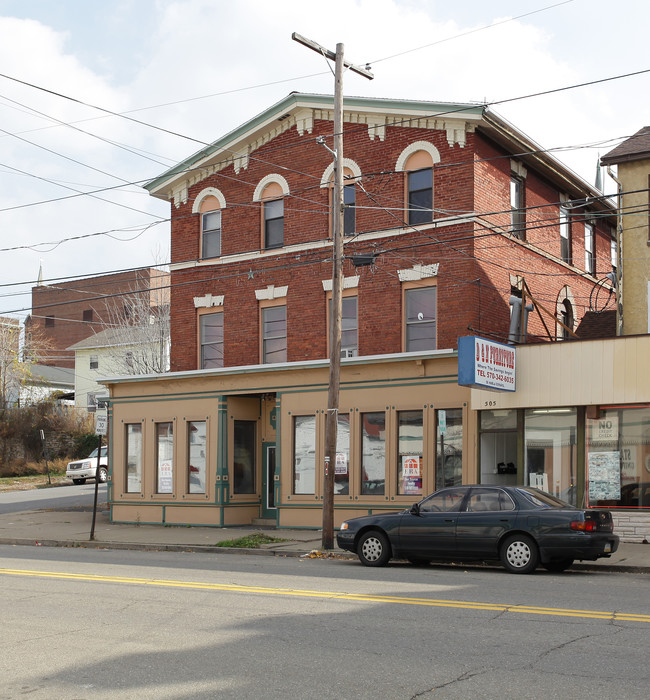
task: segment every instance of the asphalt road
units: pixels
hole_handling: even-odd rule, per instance
[[[88,482],[83,485],[60,486],[51,488],[10,491],[0,493],[0,513],[8,513],[55,508],[73,508],[88,507],[92,508],[94,499],[95,482]],[[98,505],[106,504],[107,498],[107,484],[99,484]]]
[[[18,547],[0,546],[1,625],[0,698],[115,699],[211,700],[215,698],[357,700],[432,698],[552,698],[647,699],[650,680],[648,661],[650,618],[647,575],[575,572],[531,577],[514,576],[498,570],[392,565],[383,569],[367,569],[354,561],[282,558],[239,555]]]

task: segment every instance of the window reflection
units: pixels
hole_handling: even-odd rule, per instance
[[[362,474],[361,493],[365,495],[383,495],[385,491],[385,480],[386,462],[385,439],[386,421],[384,411],[375,413],[362,413]]]

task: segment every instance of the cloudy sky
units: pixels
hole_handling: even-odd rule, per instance
[[[295,91],[332,94],[334,81],[327,61],[290,39],[295,31],[332,49],[343,41],[347,60],[372,66],[373,82],[350,73],[345,76],[344,94],[437,101],[484,102],[546,148],[593,184],[598,157],[650,122],[650,56],[647,49],[650,3],[645,0],[490,0],[465,0],[461,3],[433,0],[330,0],[328,4],[289,0],[0,0],[0,313],[25,318],[41,261],[45,282],[167,262],[170,205],[152,199],[140,185]]]

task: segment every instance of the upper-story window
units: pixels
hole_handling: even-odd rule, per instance
[[[358,355],[358,298],[356,294],[352,296],[343,296],[342,301],[341,332],[341,357],[352,357]],[[329,316],[328,321],[328,329],[331,317],[332,300],[330,296],[328,303]]]
[[[224,317],[223,312],[212,312],[199,314],[199,369],[220,368],[224,366]]]
[[[404,345],[406,352],[432,350],[436,349],[437,286],[406,288],[404,294],[405,340]]]
[[[50,327],[54,327],[55,323],[55,317],[53,316],[46,316],[45,319],[45,324],[44,324],[46,328]]]
[[[282,247],[284,244],[284,199],[275,199],[263,202],[264,212],[264,249]]]
[[[270,174],[261,180],[256,187],[253,200],[262,203],[262,214],[261,249],[272,249],[284,246],[285,242],[285,212],[284,199],[289,193],[288,183],[282,175]]]
[[[512,234],[523,240],[525,237],[525,209],[524,198],[525,188],[523,179],[513,174],[510,180],[510,196],[511,222]]]
[[[353,235],[356,231],[356,196],[357,192],[356,181],[361,178],[361,170],[356,162],[350,159],[344,158],[343,167],[343,233],[347,236]],[[321,178],[321,188],[328,188],[329,192],[330,222],[330,230],[333,231],[334,227],[334,211],[333,202],[334,186],[334,167],[332,162],[326,169]]]
[[[424,168],[408,172],[408,223],[414,225],[431,222],[433,218],[433,168]]]
[[[415,225],[432,222],[433,218],[433,166],[440,161],[440,154],[434,145],[424,140],[411,144],[403,150],[397,161],[396,171],[403,171],[407,172],[406,181],[406,193],[407,221],[409,225]]]
[[[591,274],[595,274],[596,269],[594,225],[586,222],[585,227],[585,271]]]
[[[561,242],[561,257],[564,262],[572,264],[571,226],[570,221],[569,209],[567,205],[561,203],[559,210],[560,244]]]
[[[262,340],[262,364],[287,362],[287,309],[286,305],[265,306],[261,310]]]
[[[88,310],[83,310],[82,314],[82,318],[83,322],[92,322],[93,320],[93,310],[91,309],[86,309]]]
[[[223,194],[217,188],[207,188],[197,195],[192,212],[200,214],[200,249],[199,258],[204,259],[215,258],[221,256],[222,248],[222,212],[226,204]]]

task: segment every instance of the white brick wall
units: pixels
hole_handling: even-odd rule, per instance
[[[620,538],[622,542],[646,543],[650,542],[650,512],[612,512],[614,527],[614,531]]]

